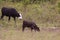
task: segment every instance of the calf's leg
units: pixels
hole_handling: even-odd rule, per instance
[[[31,32],[34,28],[33,25],[32,27],[31,25]]]
[[[22,31],[24,31],[25,27],[26,26],[22,25]]]

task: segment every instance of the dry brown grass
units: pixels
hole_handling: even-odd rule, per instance
[[[22,32],[21,28],[20,30],[14,29],[0,29],[0,40],[60,40],[60,29],[55,30],[57,29],[48,28],[50,29],[46,28],[39,28],[42,30],[39,32],[32,31],[32,32],[28,29],[23,32]]]

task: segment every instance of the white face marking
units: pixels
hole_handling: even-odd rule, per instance
[[[17,18],[19,19],[22,19],[22,14],[20,12],[19,16],[20,15],[21,16]]]

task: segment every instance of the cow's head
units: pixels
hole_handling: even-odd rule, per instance
[[[21,15],[17,18],[21,20],[22,20],[22,14],[21,13],[18,15]]]

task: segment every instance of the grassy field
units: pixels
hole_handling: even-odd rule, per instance
[[[32,31],[32,32],[29,30],[25,30],[23,33],[21,29],[20,30],[16,29],[0,29],[0,40],[60,40],[60,28],[55,29],[49,28],[41,28],[41,31],[39,32]]]
[[[60,13],[60,8],[57,6],[59,6],[58,3],[60,3],[60,0],[59,0],[55,3],[57,4],[52,4],[48,2],[46,2],[38,4],[30,4],[26,6],[22,4],[22,2],[19,3],[15,2],[17,3],[7,2],[2,1],[4,2],[0,2],[0,17],[1,15],[1,8],[4,7],[12,7],[16,9],[20,14],[21,12],[23,16],[23,20],[18,20],[18,17],[16,20],[18,21],[16,23],[17,27],[15,27],[15,24],[13,18],[11,18],[10,22],[8,22],[8,18],[6,17],[4,17],[4,20],[0,20],[0,40],[60,40],[60,15],[59,11]],[[25,20],[34,21],[38,26],[41,30],[42,31],[38,32],[32,31],[31,33],[30,29],[26,29],[23,33],[22,30],[22,21]]]

